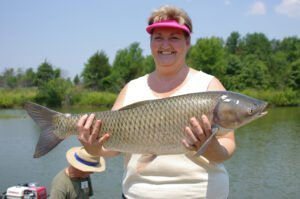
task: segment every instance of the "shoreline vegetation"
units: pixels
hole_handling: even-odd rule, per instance
[[[118,94],[109,92],[93,91],[86,89],[74,89],[65,96],[62,102],[61,108],[90,108],[95,107],[100,108],[104,110],[109,110],[113,105],[116,99]],[[285,91],[267,90],[263,90],[247,89],[242,91],[232,90],[258,99],[263,100],[268,102],[268,107],[291,106],[299,106],[300,102],[300,93],[291,89],[283,90]],[[38,97],[38,93],[39,93],[37,88],[24,88],[14,89],[0,88],[0,109],[16,109],[23,108],[23,104],[25,101],[29,101],[41,104],[42,105],[47,105],[39,102]]]
[[[81,90],[75,90],[67,94],[62,102],[61,106],[58,108],[77,108],[75,107],[86,108],[95,107],[103,109],[110,109],[117,97],[117,94],[113,93],[96,91],[91,91],[87,89]],[[29,101],[37,103],[46,106],[48,105],[44,103],[40,103],[39,98],[39,92],[37,88],[26,88],[14,89],[0,88],[0,109],[16,109],[23,108],[23,104],[25,101]]]
[[[297,36],[287,37],[281,40],[275,39],[269,39],[264,33],[249,33],[243,36],[236,32],[232,32],[226,40],[213,36],[209,38],[197,38],[195,44],[191,46],[186,57],[186,64],[190,67],[217,77],[227,90],[242,93],[255,98],[267,101],[270,107],[283,106],[298,106],[300,102],[300,40]],[[64,77],[62,69],[45,60],[35,70],[31,67],[24,69],[5,68],[3,72],[0,71],[0,108],[22,108],[24,101],[32,101],[47,107],[68,109],[85,108],[108,110],[112,107],[117,95],[126,83],[131,80],[152,72],[155,68],[155,63],[152,55],[144,55],[139,43],[134,41],[129,47],[118,50],[111,65],[109,59],[104,50],[98,51],[89,57],[81,73],[76,75],[73,80]]]

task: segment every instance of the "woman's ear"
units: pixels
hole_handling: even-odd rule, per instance
[[[191,37],[190,36],[186,38],[186,43],[188,47],[188,51],[191,46]]]

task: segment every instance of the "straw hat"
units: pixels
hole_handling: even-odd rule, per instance
[[[89,172],[101,172],[105,170],[105,161],[103,157],[92,156],[85,151],[84,147],[74,147],[70,149],[69,149],[66,154],[66,157],[69,163],[76,168],[82,171]]]

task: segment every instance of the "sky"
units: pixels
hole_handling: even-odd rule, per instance
[[[193,21],[192,46],[200,38],[220,37],[226,40],[232,32],[237,31],[242,37],[249,33],[264,33],[269,40],[274,39],[282,40],[284,38],[294,36],[300,37],[300,0],[178,0],[0,0],[0,74],[10,68],[25,70],[32,67],[36,71],[39,65],[46,61],[55,68],[61,68],[63,78],[73,78],[77,74],[81,74],[89,58],[98,51],[104,51],[112,64],[117,51],[127,48],[134,42],[138,42],[143,50],[143,55],[150,55],[149,35],[145,31],[148,18],[152,11],[164,5],[174,5],[184,9]]]

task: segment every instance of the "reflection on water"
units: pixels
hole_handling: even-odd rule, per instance
[[[296,198],[300,196],[299,183],[300,185],[300,158],[299,154],[300,150],[299,144],[300,138],[300,108],[272,108],[267,115],[237,130],[236,135],[237,150],[233,157],[225,163],[230,176],[230,193],[229,198],[236,199],[285,198]],[[76,137],[72,137],[65,140],[45,156],[37,159],[33,158],[34,149],[38,139],[39,133],[39,129],[36,125],[26,114],[24,110],[6,110],[0,112],[0,117],[5,114],[18,115],[23,117],[16,119],[0,119],[0,143],[1,148],[0,153],[0,192],[4,192],[6,188],[24,182],[38,182],[49,190],[52,178],[62,169],[68,164],[65,158],[65,152],[71,147],[80,145]],[[107,168],[105,172],[92,174],[92,179],[95,193],[93,198],[120,198],[121,192],[121,185],[123,157],[118,157],[106,160]],[[62,112],[69,112],[73,113],[99,111],[94,109],[73,110],[58,110]]]
[[[24,110],[7,110],[3,111],[0,111],[0,118],[1,118],[1,115],[20,115],[24,116],[21,119],[0,119],[0,146],[1,146],[0,155],[0,193],[3,193],[9,187],[20,183],[31,182],[37,182],[46,187],[48,192],[50,191],[50,185],[53,178],[59,171],[68,165],[65,156],[66,151],[73,146],[79,146],[80,143],[75,136],[66,139],[46,155],[37,159],[33,158],[35,147],[40,133],[39,128],[33,121],[31,118],[29,118]],[[94,189],[94,198],[120,198],[121,194],[121,179],[122,173],[123,157],[121,156],[115,158],[106,160],[106,172],[100,173],[95,173],[91,175]],[[70,111],[61,111],[65,113]],[[89,112],[94,110],[86,110]]]
[[[300,196],[299,186],[300,182],[299,174],[300,166],[299,146],[300,136],[300,108],[275,108],[267,110],[269,113],[264,117],[251,123],[246,126],[236,130],[236,136],[237,150],[233,157],[228,161],[225,164],[230,176],[230,198],[296,198]]]

